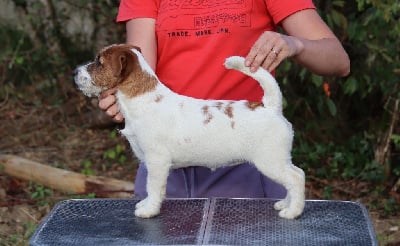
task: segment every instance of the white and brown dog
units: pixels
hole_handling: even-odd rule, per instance
[[[252,74],[244,63],[244,58],[236,56],[226,59],[225,66],[229,69],[236,69],[258,81],[265,93],[261,103],[254,103],[246,101],[210,100],[202,100],[176,94],[164,85],[145,61],[139,49],[122,43],[121,45],[112,45],[101,50],[94,61],[76,69],[74,79],[80,90],[87,96],[98,96],[103,90],[118,87],[116,95],[119,108],[125,119],[125,127],[121,132],[128,140],[136,156],[145,163],[148,171],[147,188],[148,196],[136,205],[135,215],[144,218],[156,216],[160,211],[161,204],[165,197],[167,177],[170,169],[191,166],[204,166],[213,169],[224,166],[233,165],[247,161],[253,163],[259,171],[287,189],[287,198],[275,203],[274,208],[280,210],[279,215],[284,218],[292,219],[297,217],[302,213],[304,206],[305,177],[303,171],[291,163],[291,155],[293,132],[291,125],[282,114],[282,97],[278,84],[270,73],[261,68]]]

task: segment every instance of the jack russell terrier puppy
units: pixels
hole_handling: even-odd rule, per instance
[[[179,168],[191,166],[204,166],[212,169],[242,163],[246,161],[253,163],[259,171],[287,189],[287,196],[273,205],[276,210],[280,210],[279,217],[294,219],[303,212],[305,201],[305,176],[303,171],[292,164],[291,155],[293,132],[291,125],[282,115],[282,96],[278,84],[272,75],[261,67],[253,74],[246,65],[243,57],[234,56],[226,59],[225,68],[237,70],[257,80],[263,89],[265,94],[260,104],[243,100],[239,101],[221,100],[202,100],[176,94],[165,86],[146,62],[139,48],[125,44],[108,46],[100,51],[94,61],[77,68],[74,73],[74,80],[81,91],[87,96],[97,96],[103,91],[114,87],[118,88],[116,96],[120,111],[125,118],[125,127],[121,132],[128,140],[136,156],[145,163],[148,171],[147,182],[147,197],[136,205],[135,216],[149,218],[159,214],[162,202],[165,198],[167,178],[171,168]]]

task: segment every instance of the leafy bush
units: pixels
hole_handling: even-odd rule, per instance
[[[295,159],[301,162],[304,168],[308,169],[315,175],[330,179],[339,178],[354,178],[381,183],[386,179],[384,168],[384,163],[377,163],[374,157],[374,151],[378,144],[378,140],[387,132],[391,120],[398,112],[393,112],[392,102],[400,98],[399,80],[400,66],[399,50],[400,42],[398,38],[400,34],[400,3],[396,1],[367,1],[363,0],[351,1],[334,1],[314,1],[318,7],[321,15],[335,32],[344,45],[351,58],[351,75],[345,78],[322,77],[311,74],[292,62],[287,62],[280,66],[277,72],[278,80],[282,82],[286,103],[285,113],[295,126],[296,134],[294,151]],[[392,154],[397,155],[400,150],[395,148]],[[394,131],[400,131],[399,127],[395,126]]]

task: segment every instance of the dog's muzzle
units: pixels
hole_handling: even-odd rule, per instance
[[[94,84],[92,79],[89,73],[87,71],[86,66],[87,65],[76,68],[73,72],[73,74],[74,80],[80,91],[85,95],[89,97],[97,97],[103,90],[103,89],[95,85]]]

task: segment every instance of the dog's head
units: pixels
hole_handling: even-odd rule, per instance
[[[78,67],[74,72],[74,80],[80,90],[87,96],[98,96],[102,91],[116,87],[125,94],[130,97],[138,96],[152,89],[156,86],[157,82],[156,76],[150,67],[145,61],[138,47],[125,44],[120,44],[116,45],[112,45],[104,48],[99,52],[94,61]]]

